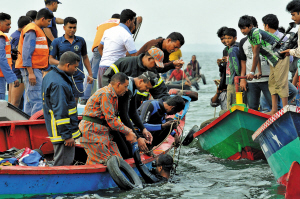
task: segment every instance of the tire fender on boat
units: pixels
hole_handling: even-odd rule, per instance
[[[29,119],[30,120],[44,119],[43,109],[39,111],[32,115]]]
[[[193,137],[194,133],[195,133],[200,130],[198,126],[196,125],[193,126],[193,127],[189,132],[185,138],[182,143],[184,147],[185,146],[189,145],[193,140],[195,138]]]
[[[170,89],[169,92],[170,95],[177,95],[181,96],[182,95],[187,96],[191,98],[191,101],[197,101],[198,99],[198,93],[194,91],[188,90],[172,89]]]
[[[121,158],[117,156],[112,156],[107,162],[107,168],[109,173],[114,181],[118,186],[120,189],[125,190],[129,190],[138,187],[142,187],[142,183],[139,177],[135,171],[133,169],[126,161]]]

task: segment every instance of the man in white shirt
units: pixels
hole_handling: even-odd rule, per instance
[[[98,76],[98,85],[100,89],[102,87],[101,82],[102,75],[103,75],[107,68],[115,62],[120,58],[127,56],[125,55],[135,56],[136,50],[134,41],[132,35],[131,31],[136,27],[134,23],[136,18],[136,13],[129,9],[126,9],[121,12],[120,19],[120,24],[105,31],[99,46],[98,47],[99,52],[102,57],[99,65]]]

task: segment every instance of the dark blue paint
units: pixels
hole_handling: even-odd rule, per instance
[[[300,133],[300,114],[292,112],[287,112],[273,123],[265,130],[258,137],[259,142],[262,149],[267,159],[273,154],[292,141],[299,137]],[[274,138],[273,140],[273,136],[277,136],[277,137],[280,142],[279,144]]]

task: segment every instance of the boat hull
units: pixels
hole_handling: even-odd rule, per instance
[[[291,166],[294,161],[300,162],[300,142],[299,138],[300,130],[300,108],[293,106],[286,106],[278,112],[267,121],[257,130],[253,136],[253,140],[259,143],[264,153],[274,175],[278,183],[285,185],[287,184],[287,177]]]
[[[245,158],[252,160],[264,158],[260,148],[259,144],[253,142],[251,137],[254,132],[267,120],[268,116],[262,113],[249,109],[245,108],[241,106],[234,106],[234,107],[215,120],[210,124],[194,134],[194,137],[197,137],[200,145],[204,150],[219,158],[226,159],[235,160]]]

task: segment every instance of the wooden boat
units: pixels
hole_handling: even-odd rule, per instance
[[[29,196],[34,195],[48,194],[79,193],[89,191],[95,191],[102,189],[117,187],[107,170],[106,166],[102,164],[95,165],[84,165],[45,167],[13,166],[0,166],[0,198],[12,198]],[[27,147],[33,149],[38,148],[42,143],[47,142],[41,149],[46,157],[53,157],[53,146],[48,136],[45,125],[44,119],[37,119],[39,120],[9,121],[0,122],[0,151],[5,151],[13,147],[21,149]],[[168,152],[172,147],[174,140],[173,136],[169,136],[166,143],[165,142],[154,151],[157,156]],[[87,156],[83,148],[77,144],[76,147],[75,160],[79,162],[85,163]],[[185,109],[182,111],[182,115],[177,133],[182,134],[185,122],[185,115],[189,107],[190,101],[186,103]],[[141,158],[144,164],[146,164],[148,168],[152,168],[152,161],[155,159],[146,155],[141,155]],[[139,175],[140,174],[135,166],[133,158],[125,160]],[[189,99],[188,97],[183,96],[184,98]],[[78,119],[82,119],[80,115]]]
[[[270,116],[260,112],[250,109],[243,107],[245,106],[236,105],[202,129],[194,133],[193,137],[198,139],[200,146],[206,151],[219,158],[232,160],[236,160],[244,158],[252,160],[260,159],[264,157],[259,145],[251,140],[251,136]]]
[[[292,106],[288,105],[283,108],[271,117],[254,133],[252,137],[254,141],[259,143],[277,181],[279,183],[286,186],[288,185],[287,179],[290,168],[294,161],[300,162],[300,139],[299,141],[300,133],[300,107]],[[299,180],[300,178],[299,171],[296,174]],[[299,191],[299,184],[297,184],[297,188]]]
[[[298,162],[294,161],[292,164],[289,172],[287,178],[286,192],[285,197],[287,199],[299,199],[300,197],[300,191],[299,187],[300,183],[300,166]]]

